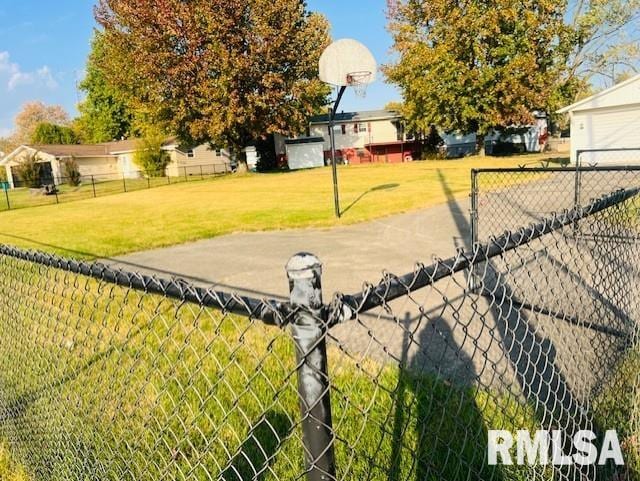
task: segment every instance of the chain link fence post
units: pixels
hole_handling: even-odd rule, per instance
[[[322,297],[321,279],[322,265],[316,256],[306,253],[301,253],[292,257],[287,264],[286,269],[289,282],[291,303],[296,309],[295,318],[291,328],[296,350],[298,381],[298,389],[301,413],[306,470],[308,481],[331,481],[336,479],[334,448],[334,437],[330,398],[330,387],[327,362],[326,336],[327,326]]]
[[[476,169],[471,169],[471,210],[470,214],[471,220],[470,230],[471,238],[471,244],[470,248],[473,249],[478,242],[478,197],[479,193],[478,184],[478,173]],[[472,266],[470,273],[469,287],[471,292],[478,293],[479,285],[478,265],[474,263]]]
[[[574,209],[578,209],[580,207],[581,199],[581,158],[583,151],[577,149],[576,154],[576,168],[575,172],[574,201]],[[577,220],[573,226],[573,235],[577,237],[579,233],[579,226]]]

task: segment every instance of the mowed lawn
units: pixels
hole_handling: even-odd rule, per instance
[[[359,222],[443,203],[451,196],[464,196],[469,194],[471,169],[485,167],[513,167],[546,159],[549,155],[525,155],[506,158],[472,157],[461,160],[426,161],[403,164],[382,164],[358,166],[344,166],[339,168],[341,203],[344,214],[339,220],[334,217],[331,168],[324,168],[295,172],[230,176],[78,201],[17,210],[0,213],[0,242],[50,251],[79,258],[93,259],[171,245],[241,231],[254,231],[309,227],[328,227]]]

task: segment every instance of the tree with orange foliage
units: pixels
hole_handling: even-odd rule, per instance
[[[108,75],[111,82],[130,99],[137,115],[190,143],[209,142],[217,146],[230,146],[245,166],[243,148],[257,139],[276,133],[287,135],[304,131],[309,116],[326,103],[328,90],[317,77],[317,64],[322,51],[329,42],[328,23],[324,17],[307,11],[306,4],[303,0],[140,0],[101,0],[96,10],[96,17],[103,30],[102,35],[106,50],[101,67]]]

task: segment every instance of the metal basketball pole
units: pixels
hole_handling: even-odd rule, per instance
[[[331,112],[329,123],[331,151],[331,158],[333,179],[334,199],[335,214],[337,218],[341,218],[341,213],[339,199],[338,182],[338,178],[335,152],[336,148],[335,143],[335,133],[334,129],[335,123],[335,119],[340,102],[346,89],[346,86],[341,86],[339,90],[338,95]]]

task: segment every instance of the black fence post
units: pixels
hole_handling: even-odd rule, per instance
[[[150,174],[148,173],[146,173],[147,187],[149,189],[151,188],[150,181]]]
[[[126,184],[126,180],[125,175],[123,172],[122,177],[124,190],[125,194],[127,191]]]
[[[580,194],[581,187],[580,182],[581,172],[580,168],[582,151],[577,149],[576,154],[576,162],[575,183],[574,206],[576,209],[580,204]]]
[[[330,387],[327,363],[326,339],[327,325],[322,299],[321,278],[322,266],[319,260],[313,254],[301,253],[292,257],[287,264],[286,269],[289,281],[291,305],[299,308],[291,328],[296,350],[299,401],[301,410],[306,469],[308,481],[331,481],[336,479],[334,448],[334,438],[330,398]]]
[[[187,168],[185,165],[184,170],[185,182],[188,182],[188,179]]]
[[[96,198],[96,191],[95,184],[94,175],[91,175],[91,181],[92,185],[93,197]]]
[[[200,172],[201,181],[202,180],[204,180],[203,170],[203,166],[201,165],[199,166]]]
[[[478,207],[478,197],[479,193],[478,184],[478,171],[475,169],[471,169],[471,210],[470,215],[471,219],[471,249],[475,249],[475,246],[478,242],[479,238],[478,227],[479,216]],[[471,292],[477,293],[480,282],[479,283],[478,267],[474,262],[471,267],[469,285]]]
[[[7,206],[7,210],[11,210],[10,199],[9,200],[9,195],[8,193],[9,189],[5,184],[4,188],[6,200]]]
[[[578,209],[580,205],[581,201],[581,158],[583,151],[578,149],[576,152],[576,160],[575,180],[574,193],[574,209]],[[573,231],[575,237],[578,233],[578,221],[575,221],[573,227]]]

